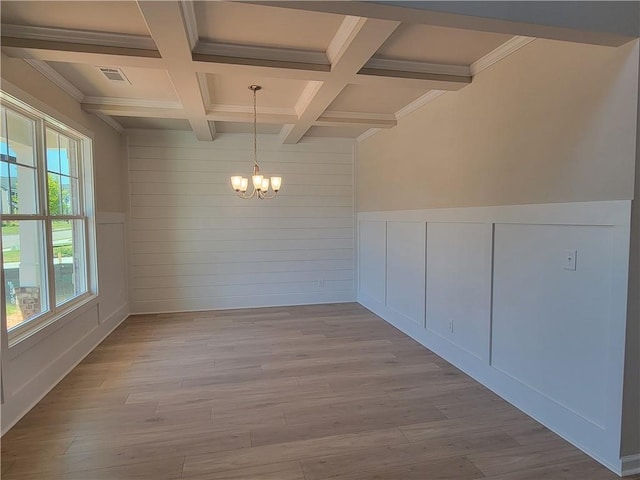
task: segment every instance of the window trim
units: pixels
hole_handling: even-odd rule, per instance
[[[36,180],[37,190],[36,204],[39,212],[35,214],[11,214],[3,215],[3,220],[24,220],[41,221],[44,225],[44,233],[46,268],[46,291],[48,303],[48,310],[28,321],[20,324],[9,330],[5,321],[2,326],[8,338],[8,347],[11,348],[82,307],[98,296],[95,203],[95,190],[94,186],[92,137],[69,126],[47,113],[39,110],[3,90],[0,90],[0,104],[5,107],[35,121]],[[78,142],[77,157],[78,176],[80,187],[78,192],[81,209],[80,214],[66,215],[49,215],[46,153],[46,131],[47,127]],[[58,306],[55,299],[55,279],[54,258],[52,253],[53,239],[52,221],[56,219],[67,220],[83,220],[85,257],[84,268],[86,291],[69,299]],[[6,299],[4,272],[3,267],[0,290],[3,299]]]

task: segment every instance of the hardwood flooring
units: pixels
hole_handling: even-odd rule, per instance
[[[323,480],[460,480],[615,479],[615,475],[429,351],[355,303],[210,312],[131,316],[27,415],[1,439],[3,480],[176,480]]]

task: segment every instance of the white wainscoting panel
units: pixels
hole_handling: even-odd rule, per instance
[[[371,300],[385,306],[386,300],[386,222],[375,221],[371,222],[364,221],[359,224],[359,284],[360,294],[366,296]]]
[[[424,326],[425,306],[425,230],[426,226],[424,222],[405,222],[389,221],[387,225],[387,257],[386,277],[387,307],[403,318],[420,326]]]
[[[133,131],[128,138],[130,195],[129,268],[132,312],[143,313],[354,301],[354,285],[353,141],[337,139],[314,139],[294,145],[282,145],[276,135],[261,135],[258,139],[258,158],[263,174],[283,176],[283,186],[279,195],[273,200],[239,199],[230,187],[230,175],[250,176],[252,165],[252,136],[243,134],[218,134],[214,142],[198,142],[191,132]]]
[[[488,360],[490,343],[491,299],[491,266],[492,232],[491,225],[482,223],[444,223],[430,222],[427,227],[426,320],[427,329],[483,360]]]
[[[630,200],[559,204],[527,205],[358,213],[359,228],[360,264],[359,302],[569,441],[620,475],[624,463],[620,456],[622,400],[629,252]],[[373,243],[380,245],[380,231],[374,231],[370,225],[387,223],[385,264],[370,250]],[[373,299],[366,289],[385,284],[387,295],[386,304]],[[566,252],[576,250],[576,270],[565,269]],[[426,303],[425,323],[419,322],[421,301]]]
[[[592,388],[596,385],[605,385],[607,372],[607,333],[610,317],[612,266],[612,227],[601,226],[525,225],[499,225],[495,226],[494,294],[493,303],[492,362],[493,366],[601,427],[605,425],[605,404],[608,393],[604,388]],[[577,250],[576,271],[565,269],[565,250]]]
[[[2,434],[7,431],[38,402],[129,315],[127,290],[125,245],[126,215],[119,212],[98,212],[96,216],[98,277],[99,290],[97,295],[32,335],[10,347],[2,349],[3,375],[5,402],[2,408]]]

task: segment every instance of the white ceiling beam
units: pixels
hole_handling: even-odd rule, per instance
[[[11,38],[27,40],[40,40],[50,42],[58,42],[102,46],[120,47],[127,49],[134,49],[155,51],[157,55],[157,50],[152,38],[147,36],[117,33],[71,29],[25,25],[2,24],[1,28],[2,36]]]
[[[205,141],[213,141],[213,134],[207,118],[203,97],[197,75],[193,69],[190,39],[183,17],[181,2],[173,1],[138,1],[138,5],[151,34],[162,57],[166,62],[167,70],[179,99],[189,116],[188,120],[198,140]]]
[[[106,46],[35,40],[1,37],[2,51],[12,58],[34,59],[44,61],[50,61],[81,64],[160,69],[166,68],[164,62],[156,51]]]
[[[393,20],[411,24],[421,24],[557,40],[611,46],[619,46],[632,40],[640,34],[638,19],[639,8],[637,2],[625,1],[588,2],[568,1],[563,2],[543,1],[538,2],[524,1],[519,2],[489,1],[350,1],[281,1],[250,0],[249,3],[301,10]]]
[[[320,85],[314,88],[313,95],[308,98],[304,110],[300,112],[298,120],[292,128],[287,127],[280,133],[285,143],[297,143],[315,123],[345,87],[371,58],[399,25],[399,22],[362,18],[346,17],[335,35],[328,49],[328,56],[332,59],[331,76]]]
[[[84,111],[97,114],[130,117],[164,118],[181,119],[187,119],[188,116],[180,105],[173,102],[156,102],[115,98],[86,97],[81,104]]]

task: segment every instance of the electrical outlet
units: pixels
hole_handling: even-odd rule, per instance
[[[564,254],[563,267],[565,270],[576,271],[576,264],[577,250],[573,249],[568,249],[570,250],[565,250]]]
[[[452,334],[454,330],[453,322],[451,319],[448,323],[448,329]]]

